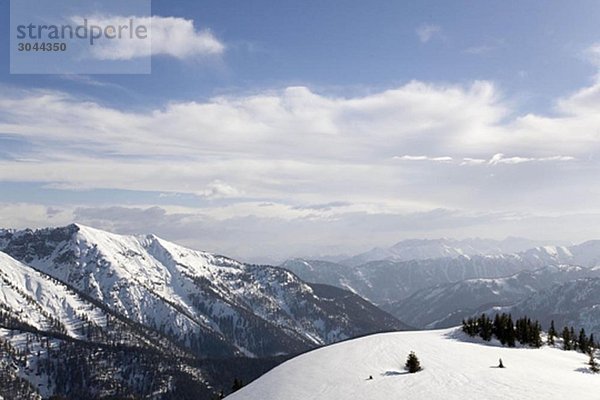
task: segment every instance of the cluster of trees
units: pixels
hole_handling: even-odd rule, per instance
[[[589,355],[589,359],[588,364],[591,372],[596,373],[600,372],[600,367],[596,361],[594,355],[595,351],[598,347],[598,343],[595,341],[593,333],[588,337],[583,327],[581,328],[578,335],[576,335],[575,330],[572,326],[570,327],[565,326],[562,331],[561,335],[563,342],[562,346],[565,351],[573,350],[576,351],[580,351]],[[552,321],[548,334],[548,345],[555,345],[555,338],[559,336],[554,325],[554,321]]]
[[[584,353],[588,353],[599,347],[598,346],[592,333],[589,337],[586,334],[585,329],[581,328],[578,335],[575,331],[574,327],[564,327],[560,336],[558,334],[552,320],[550,328],[548,331],[548,345],[555,345],[555,337],[562,337],[564,350],[578,350]]]
[[[473,337],[478,336],[487,341],[495,337],[504,345],[511,347],[515,346],[516,342],[534,347],[541,347],[542,343],[541,334],[541,324],[537,321],[533,321],[529,318],[525,317],[519,319],[514,323],[510,314],[503,313],[501,314],[496,314],[493,320],[484,314],[476,318],[469,318],[462,321],[462,328],[464,332]]]
[[[495,337],[504,345],[511,347],[515,346],[516,342],[538,348],[542,345],[541,333],[542,329],[539,321],[533,321],[529,318],[525,317],[518,319],[514,325],[510,314],[503,313],[501,314],[496,314],[493,320],[484,314],[476,318],[472,317],[462,321],[462,328],[464,332],[473,337],[478,336],[487,341]],[[590,370],[595,373],[600,372],[600,367],[597,363],[594,356],[595,349],[599,347],[592,334],[588,337],[584,329],[580,329],[579,334],[576,334],[575,328],[565,326],[559,335],[557,331],[553,320],[548,331],[547,341],[548,345],[554,345],[557,337],[562,338],[562,348],[565,350],[571,350],[580,351],[589,355],[589,362]]]
[[[98,339],[97,343],[71,339],[54,331],[39,331],[0,307],[0,326],[10,330],[4,337],[0,337],[0,399],[41,399],[37,390],[27,380],[20,378],[16,372],[20,370],[39,377],[39,384],[43,386],[58,399],[111,398],[146,398],[155,393],[164,392],[163,399],[174,400],[191,399],[212,392],[202,381],[197,379],[192,360],[180,357],[176,351],[171,352],[154,346],[149,340],[143,348],[140,344],[143,332],[137,332],[134,327],[129,327],[117,320],[111,320],[111,330],[100,331],[98,326],[88,321],[83,323],[82,329],[92,337]],[[131,338],[132,343],[122,344],[121,340]]]

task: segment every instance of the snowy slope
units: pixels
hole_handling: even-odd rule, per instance
[[[3,350],[0,354],[0,394],[8,398],[26,398],[37,399],[39,394],[45,398],[68,389],[75,393],[81,394],[81,387],[95,396],[117,390],[131,390],[134,394],[148,389],[166,391],[175,389],[169,381],[174,373],[189,372],[186,384],[193,384],[206,394],[211,392],[198,368],[179,361],[176,368],[171,367],[173,359],[186,355],[179,348],[155,332],[145,329],[112,312],[108,308],[61,282],[0,252],[0,346]],[[128,374],[138,374],[138,379],[132,382],[127,377],[113,374],[116,369],[128,368]],[[64,378],[83,370],[90,371],[84,379],[80,374],[74,382],[66,383]],[[90,397],[82,395],[75,398]]]
[[[0,252],[0,282],[2,286],[0,292],[0,310],[7,312],[10,316],[42,331],[53,331],[63,333],[75,338],[81,338],[80,329],[82,325],[92,323],[97,326],[106,326],[106,313],[97,307],[83,299],[63,284],[51,279],[27,266]]]
[[[87,295],[103,303],[119,314],[174,338],[197,354],[207,356],[221,356],[236,355],[262,356],[299,352],[315,346],[373,332],[405,328],[403,324],[367,303],[362,309],[354,307],[356,314],[348,313],[348,295],[325,299],[316,295],[313,288],[288,271],[275,267],[246,265],[227,258],[185,248],[151,235],[143,236],[122,236],[79,225],[72,225],[67,227],[34,231],[3,232],[0,242],[4,250],[12,256],[76,288]],[[378,317],[369,321],[362,317],[369,312]],[[354,298],[349,301],[355,303],[360,300]]]
[[[274,369],[256,381],[226,398],[233,400],[304,400],[308,399],[331,400],[369,399],[384,400],[408,399],[417,400],[443,399],[452,400],[477,399],[495,400],[518,399],[597,399],[600,388],[600,376],[588,373],[586,364],[587,356],[574,352],[567,352],[553,348],[525,349],[506,348],[466,342],[450,338],[451,330],[407,332],[374,335],[341,343],[313,351],[295,358]],[[415,351],[425,370],[415,374],[406,374],[402,368],[409,351]],[[495,368],[500,357],[506,369]],[[373,380],[366,379],[371,375]]]

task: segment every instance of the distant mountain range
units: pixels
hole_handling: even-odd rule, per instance
[[[417,291],[435,285],[458,282],[468,279],[505,277],[527,269],[532,270],[547,265],[545,258],[536,256],[525,257],[515,254],[508,255],[447,257],[443,258],[405,261],[392,261],[388,260],[374,261],[354,267],[335,263],[310,260],[296,259],[287,261],[281,265],[306,281],[323,283],[347,289],[379,305],[396,302],[405,299]]]
[[[555,314],[557,320],[576,322],[587,329],[599,329],[600,317],[596,318],[590,301],[595,298],[600,299],[600,291],[596,292],[591,287],[589,297],[576,296],[573,304],[567,309],[554,310],[537,308],[532,305],[544,303],[539,298],[550,290],[571,291],[569,283],[582,278],[600,278],[600,241],[591,241],[571,246],[540,246],[516,253],[504,254],[465,255],[463,250],[444,247],[449,243],[445,241],[409,241],[407,249],[412,249],[416,243],[423,250],[423,243],[433,245],[436,250],[429,254],[436,254],[442,244],[445,252],[454,256],[397,261],[386,259],[355,265],[313,260],[293,259],[281,265],[309,282],[321,282],[347,289],[364,297],[412,326],[419,328],[443,328],[460,324],[462,318],[496,307],[514,307],[515,312],[531,314],[542,321],[549,322]],[[558,292],[552,292],[552,297],[558,298]],[[532,295],[532,300],[525,302]],[[424,258],[426,253],[420,253]]]
[[[32,391],[24,397],[38,393],[44,397],[55,393],[83,398],[110,391],[111,386],[120,395],[138,395],[147,391],[157,391],[164,394],[156,398],[187,398],[187,388],[196,387],[194,393],[208,396],[221,388],[229,388],[230,373],[253,364],[253,369],[239,374],[251,379],[278,362],[274,357],[296,354],[321,345],[375,332],[405,329],[409,327],[351,292],[320,284],[308,284],[289,271],[275,267],[243,264],[225,257],[188,249],[153,236],[121,236],[79,225],[71,225],[63,228],[16,231],[0,230],[0,276],[2,283],[0,294],[0,341],[14,349],[12,359],[4,360],[4,372],[18,387],[20,382]],[[87,354],[95,366],[104,365],[97,373],[78,374],[77,382],[63,382],[65,377],[58,367],[69,362],[86,371],[91,367],[76,354]],[[120,369],[129,358],[138,360],[127,379],[119,374],[101,374],[103,368]],[[146,379],[150,373],[159,374],[161,379]],[[64,353],[54,354],[53,349],[67,348]],[[59,358],[58,364],[49,362],[51,356]],[[69,360],[62,360],[60,354],[70,354]],[[17,365],[11,375],[9,365]],[[231,360],[223,362],[207,360]]]
[[[558,330],[565,326],[573,326],[577,329],[584,328],[588,334],[593,332],[596,337],[600,337],[600,280],[599,276],[600,272],[598,268],[594,268],[593,274],[595,277],[578,279],[554,285],[523,299],[508,307],[498,307],[488,310],[489,314],[502,310],[518,315],[528,315],[541,321],[544,326],[548,327],[553,319]]]
[[[406,322],[418,327],[432,329],[451,327],[461,324],[462,319],[485,311],[492,306],[501,306],[512,305],[528,297],[553,286],[586,277],[600,277],[600,269],[590,269],[578,266],[560,265],[551,265],[533,271],[527,270],[505,278],[486,278],[472,279],[425,288],[418,291],[408,298],[398,302],[386,305],[382,307],[394,315],[402,315]],[[529,310],[525,315],[540,315]],[[543,321],[547,318],[537,318]]]
[[[486,255],[499,255],[519,252],[542,245],[547,243],[522,238],[510,237],[503,240],[482,239],[478,238],[460,240],[447,238],[435,239],[410,239],[401,241],[390,247],[376,247],[371,250],[337,262],[343,265],[358,266],[374,261],[402,261],[431,259],[448,257],[453,258],[461,256]]]

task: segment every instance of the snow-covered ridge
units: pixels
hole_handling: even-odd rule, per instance
[[[350,266],[356,266],[375,261],[402,261],[431,259],[448,257],[453,258],[464,256],[464,257],[508,254],[523,251],[538,246],[539,242],[525,239],[509,237],[503,240],[482,239],[477,238],[457,240],[448,238],[434,239],[410,239],[401,241],[390,247],[385,248],[377,247],[371,250],[341,261],[339,263]]]
[[[276,267],[247,265],[228,258],[186,248],[151,235],[135,236],[119,235],[80,225],[72,225],[62,228],[3,232],[0,236],[3,251],[22,262],[28,264],[92,297],[127,318],[175,338],[185,346],[203,355],[244,354],[254,356],[299,352],[316,345],[328,343],[371,332],[398,328],[404,326],[392,317],[366,304],[364,311],[357,307],[354,315],[349,314],[350,301],[361,302],[360,298],[328,300],[315,295],[312,287],[290,272]],[[378,316],[369,322],[353,323],[355,317],[364,322],[368,307]]]
[[[521,399],[557,399],[571,398],[581,400],[598,399],[599,375],[590,374],[586,364],[588,357],[580,353],[545,347],[539,349],[507,348],[467,342],[451,338],[453,330],[438,331],[406,332],[374,335],[337,344],[313,351],[295,358],[281,365],[241,390],[226,398],[233,400],[294,400],[317,399],[321,400],[362,399],[392,400],[402,398],[417,400],[458,400],[479,398],[490,400]],[[415,352],[424,370],[414,374],[407,374],[403,368],[407,356],[411,350]],[[496,368],[500,357],[507,368]]]

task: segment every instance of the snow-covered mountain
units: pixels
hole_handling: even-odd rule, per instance
[[[293,272],[306,281],[334,285],[354,292],[376,304],[387,304],[403,300],[419,290],[441,284],[454,283],[469,279],[506,277],[525,270],[532,270],[545,266],[545,262],[536,257],[526,258],[516,254],[491,256],[460,256],[456,258],[449,257],[436,259],[416,260],[399,262],[389,261],[376,261],[355,267],[326,262],[297,259],[285,262],[282,266]]]
[[[573,326],[577,329],[583,328],[589,333],[594,333],[595,337],[600,337],[600,278],[584,278],[555,285],[530,296],[512,306],[501,308],[516,315],[527,315],[542,322],[543,326],[549,326],[551,320],[555,321],[557,329],[567,326]],[[496,312],[499,308],[489,311]]]
[[[122,236],[79,225],[72,225],[64,228],[45,229],[34,231],[4,232],[0,240],[1,250],[15,258],[73,287],[125,317],[176,339],[184,346],[203,356],[245,355],[262,356],[299,352],[318,345],[330,343],[371,332],[405,328],[400,322],[354,295],[329,292],[326,296],[320,297],[313,288],[288,271],[268,266],[247,265],[227,258],[185,248],[153,236]]]
[[[39,399],[68,392],[72,396],[109,394],[111,390],[117,390],[124,394],[139,394],[147,391],[178,392],[169,386],[173,369],[189,372],[184,384],[194,388],[200,394],[208,395],[211,391],[208,383],[199,369],[183,360],[187,353],[166,337],[123,318],[100,303],[96,302],[65,284],[14,259],[0,251],[0,345],[3,350],[0,354],[0,396],[11,399],[16,398]],[[125,379],[123,374],[114,374],[115,370],[127,371],[129,377],[137,377],[135,382]],[[78,377],[71,381],[71,375]]]
[[[482,255],[496,255],[520,252],[538,246],[543,243],[526,239],[510,237],[503,240],[480,239],[480,238],[458,240],[446,238],[436,239],[411,239],[401,241],[390,247],[385,248],[379,247],[338,262],[341,264],[351,266],[358,266],[369,262],[386,260],[391,261],[399,261],[420,260],[436,258]]]
[[[566,264],[577,265],[590,268],[600,266],[600,240],[591,240],[577,245],[569,246],[544,246],[536,247],[518,254],[524,259],[533,262],[536,260],[547,265],[553,265]]]
[[[373,335],[325,347],[297,357],[279,366],[227,398],[233,400],[296,400],[317,399],[321,400],[364,399],[390,400],[394,399],[441,400],[485,399],[490,400],[521,399],[557,399],[571,398],[581,400],[598,399],[599,376],[590,373],[586,363],[588,358],[585,354],[545,347],[539,349],[507,348],[465,341],[451,330],[441,331],[405,332]],[[411,350],[415,352],[424,370],[414,374],[407,374],[403,368],[407,356]],[[500,357],[506,368],[496,368]]]
[[[71,225],[63,228],[0,232],[0,345],[11,350],[0,357],[0,376],[8,389],[0,389],[0,395],[9,398],[35,398],[55,393],[77,398],[104,395],[141,396],[145,398],[209,398],[222,388],[227,392],[234,377],[250,380],[281,362],[281,355],[299,353],[320,345],[370,333],[408,328],[404,324],[353,293],[327,285],[307,284],[289,271],[275,267],[243,264],[225,257],[185,248],[153,236],[122,236],[79,225]]]
[[[418,259],[407,261],[393,261],[389,260],[375,261],[356,266],[352,266],[316,260],[295,259],[286,261],[282,266],[297,274],[300,278],[310,282],[324,283],[347,289],[354,292],[378,305],[394,303],[405,299],[420,290],[436,286],[459,282],[470,279],[495,278],[502,278],[524,271],[529,271],[549,266],[572,265],[590,268],[596,266],[600,259],[600,241],[590,241],[579,245],[567,247],[561,246],[540,246],[518,253],[491,255],[460,255],[453,257]]]
[[[384,309],[397,316],[402,316],[403,320],[418,328],[444,328],[457,325],[465,318],[484,311],[492,306],[498,306],[511,305],[533,294],[557,284],[566,282],[585,277],[600,277],[600,270],[593,270],[577,266],[561,265],[556,266],[552,265],[532,271],[523,271],[517,274],[503,278],[491,278],[471,279],[455,283],[438,285],[420,290],[408,298],[393,304],[383,306]]]

